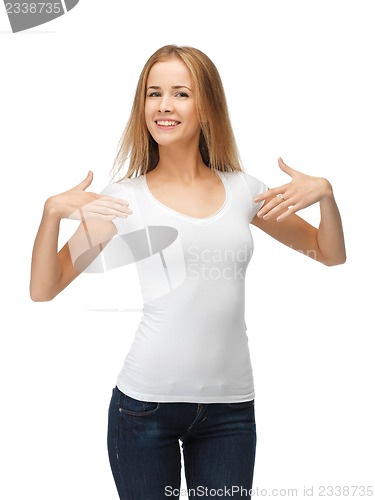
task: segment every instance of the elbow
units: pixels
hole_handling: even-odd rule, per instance
[[[31,296],[31,300],[34,302],[47,302],[52,300],[52,297],[50,298],[34,296]]]
[[[35,290],[34,288],[30,286],[29,293],[30,293],[30,297],[33,302],[47,302],[52,300],[55,296],[55,294],[49,293],[44,292],[44,293],[39,290]]]
[[[51,296],[46,296],[35,294],[30,293],[30,297],[33,302],[47,302],[52,300],[54,298]]]
[[[342,256],[330,259],[323,259],[321,262],[325,265],[329,267],[331,267],[344,264],[346,261],[346,255],[344,255]]]
[[[326,266],[331,267],[344,264],[346,261],[346,250],[343,244],[341,247],[329,252],[323,252],[318,246],[314,253],[315,257],[318,261]]]
[[[344,264],[346,261],[346,257],[340,260],[338,260],[333,263],[329,264],[330,268],[331,267]]]

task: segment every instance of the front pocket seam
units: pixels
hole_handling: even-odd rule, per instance
[[[147,410],[139,412],[134,411],[125,409],[126,408],[119,407],[119,409],[118,409],[120,414],[134,416],[146,416],[150,414],[152,414],[158,410],[160,406],[160,403],[157,403],[157,405],[154,409],[150,410],[147,411]]]

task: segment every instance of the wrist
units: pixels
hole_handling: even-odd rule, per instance
[[[60,221],[62,217],[60,215],[58,211],[58,209],[54,201],[53,197],[51,197],[46,200],[44,207],[43,215],[51,219],[55,219],[59,222]]]
[[[333,199],[333,190],[332,186],[328,180],[324,178],[322,178],[322,182],[323,186],[322,191],[323,194],[321,200],[328,199]]]

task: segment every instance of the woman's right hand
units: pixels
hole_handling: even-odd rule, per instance
[[[93,178],[93,172],[89,171],[87,177],[80,183],[69,190],[57,195],[52,196],[48,198],[45,205],[45,209],[48,213],[61,219],[66,218],[76,220],[88,220],[93,219],[112,220],[116,217],[126,217],[133,212],[128,208],[129,204],[127,201],[112,196],[102,195],[85,191],[92,182]]]

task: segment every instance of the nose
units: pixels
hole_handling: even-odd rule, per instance
[[[173,106],[170,100],[170,96],[166,95],[165,94],[161,100],[160,99],[159,106],[159,112],[162,113],[171,112]]]

